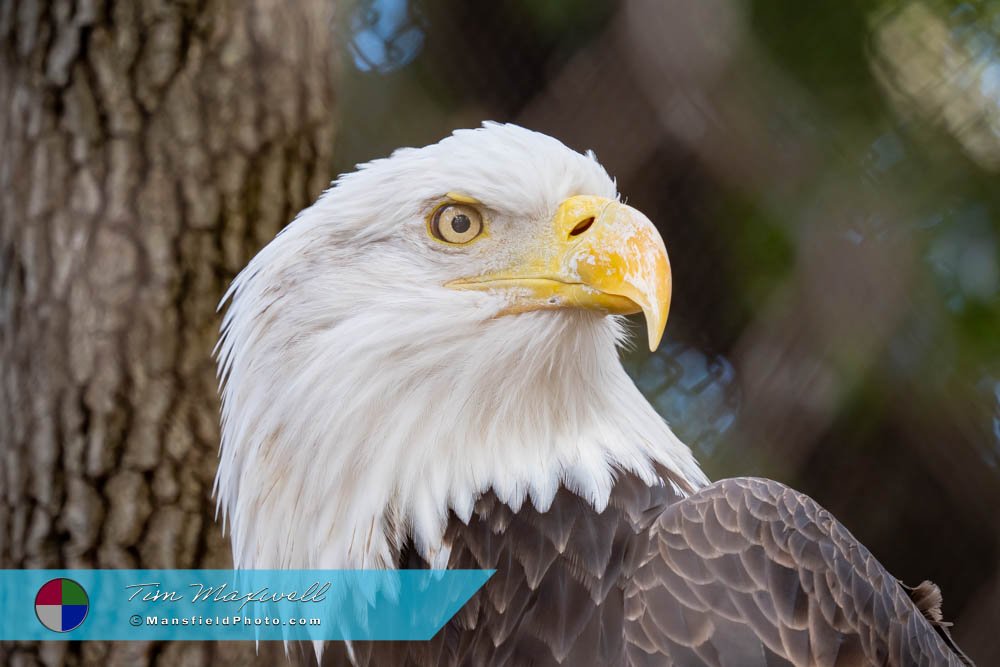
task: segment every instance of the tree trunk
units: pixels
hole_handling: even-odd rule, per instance
[[[171,3],[154,0],[4,1],[0,1],[0,438],[0,568],[222,568],[230,566],[229,544],[214,520],[212,489],[218,446],[216,381],[211,351],[219,329],[215,306],[234,273],[329,182],[333,125],[333,25],[329,0],[193,0]],[[254,643],[50,642],[0,646],[0,664],[190,665],[247,664],[255,657]],[[261,662],[274,663],[273,646],[263,647]]]

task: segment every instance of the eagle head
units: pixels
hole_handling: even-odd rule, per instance
[[[259,568],[391,567],[408,539],[431,564],[447,563],[448,546],[442,539],[449,515],[468,522],[477,497],[489,489],[516,511],[526,499],[543,511],[562,485],[602,510],[617,473],[627,470],[650,482],[694,488],[706,481],[692,456],[637,390],[618,360],[625,314],[644,313],[650,349],[657,347],[667,318],[672,280],[666,250],[657,230],[643,214],[619,201],[616,185],[592,153],[579,154],[550,137],[512,125],[488,123],[419,149],[405,148],[343,176],[269,243],[232,282],[217,355],[223,388],[223,442],[215,492],[230,529],[236,566]]]

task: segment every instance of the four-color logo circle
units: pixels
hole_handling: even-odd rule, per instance
[[[64,578],[58,578],[49,581],[40,588],[36,596],[35,603],[36,614],[40,622],[49,629],[58,632],[68,632],[80,626],[86,617],[89,609],[89,599],[86,592],[79,584],[72,580]]]

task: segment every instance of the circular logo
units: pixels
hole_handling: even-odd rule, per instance
[[[47,628],[56,632],[68,632],[80,626],[86,618],[89,608],[89,599],[85,590],[75,581],[65,578],[57,578],[47,582],[39,589],[35,599],[35,607],[36,615],[41,624]]]

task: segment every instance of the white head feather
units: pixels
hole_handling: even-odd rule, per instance
[[[444,566],[448,547],[441,542],[450,509],[467,521],[478,495],[491,488],[515,510],[526,500],[544,511],[562,484],[603,510],[618,470],[633,471],[651,484],[662,482],[653,465],[660,464],[694,488],[706,482],[694,458],[642,396],[620,365],[617,347],[624,339],[621,319],[581,310],[541,311],[495,318],[505,304],[503,296],[445,288],[448,281],[495,268],[505,254],[552,216],[561,201],[578,193],[617,198],[615,184],[591,153],[580,155],[552,138],[516,126],[487,123],[481,129],[463,130],[425,149],[403,149],[341,177],[252,260],[231,285],[218,353],[223,390],[222,450],[215,492],[230,529],[237,568],[342,568],[391,567],[397,550],[409,537],[432,565]],[[494,233],[482,242],[455,249],[428,239],[426,212],[449,191],[472,196],[490,210]]]

